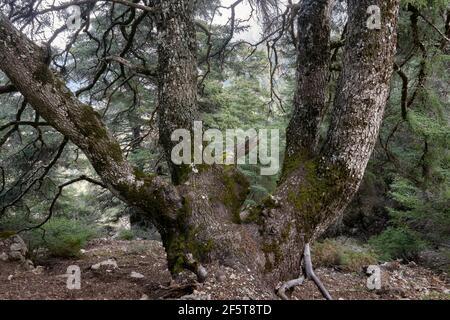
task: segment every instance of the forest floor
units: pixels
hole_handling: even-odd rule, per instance
[[[255,280],[252,275],[234,271],[233,269],[221,266],[208,266],[215,275],[201,285],[192,283],[192,278],[187,275],[180,277],[179,281],[172,282],[166,264],[164,249],[159,242],[146,240],[125,241],[106,239],[98,239],[90,242],[79,259],[51,259],[40,262],[40,266],[28,271],[16,263],[0,261],[0,299],[149,299],[168,298],[205,299],[266,299],[271,297],[260,294],[256,288]],[[369,291],[366,286],[367,276],[364,272],[346,272],[331,268],[320,268],[315,271],[335,299],[345,300],[359,299],[450,299],[450,280],[443,274],[439,274],[412,263],[405,265],[398,263],[381,265],[382,275],[382,290]],[[309,281],[304,285],[295,289],[292,299],[323,299],[313,282]],[[81,270],[81,290],[69,290],[66,286],[66,270],[69,265],[78,265]],[[118,267],[111,265],[93,269],[92,266],[108,259],[115,261]],[[138,277],[132,277],[131,273],[139,273]]]

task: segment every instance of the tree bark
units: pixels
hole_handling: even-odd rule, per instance
[[[175,273],[185,267],[199,273],[201,264],[214,261],[257,274],[267,290],[272,290],[278,282],[297,277],[300,272],[300,262],[305,243],[310,242],[343,211],[358,187],[376,140],[388,94],[396,43],[398,0],[349,0],[349,20],[343,68],[333,109],[331,125],[324,146],[317,148],[318,130],[323,115],[327,78],[328,53],[317,52],[317,57],[311,57],[311,48],[299,47],[299,55],[308,55],[305,66],[299,66],[298,85],[294,118],[288,131],[287,159],[280,184],[274,195],[253,211],[245,222],[240,220],[240,209],[248,190],[248,183],[234,167],[202,166],[198,174],[171,164],[174,185],[157,176],[148,175],[133,169],[123,156],[119,146],[93,109],[77,100],[60,79],[44,63],[41,49],[16,30],[6,17],[0,14],[0,68],[38,113],[51,125],[83,150],[104,183],[115,195],[151,218],[160,232],[168,255],[169,268]],[[158,14],[159,48],[159,99],[158,112],[161,144],[170,163],[170,152],[173,146],[170,136],[174,129],[182,128],[191,129],[193,120],[198,119],[197,100],[196,42],[194,29],[192,1],[184,0],[161,1],[162,12]],[[304,1],[304,18],[309,19],[310,24],[299,23],[319,32],[302,35],[303,46],[309,43],[328,52],[327,19],[330,4],[325,1]],[[383,20],[381,30],[366,29],[367,7],[375,4],[380,6]],[[317,89],[309,95],[304,92],[312,87],[306,81],[313,81]]]
[[[113,137],[101,120],[101,116],[91,107],[80,102],[66,86],[62,80],[44,63],[45,50],[33,43],[18,31],[14,27],[4,15],[0,13],[0,68],[32,106],[49,124],[79,147],[85,154],[95,170],[109,190],[118,197],[129,204],[140,209],[148,215],[164,234],[171,228],[177,219],[178,212],[182,209],[182,199],[175,187],[160,177],[145,175],[131,167],[124,157],[118,143]]]
[[[300,12],[297,19],[297,25],[299,32],[298,38],[297,73],[297,85],[294,100],[294,108],[286,134],[288,148],[286,154],[288,162],[290,156],[307,149],[313,153],[319,141],[319,136],[318,132],[326,109],[326,98],[330,75],[330,20],[331,10],[334,0],[307,0],[302,3]]]
[[[193,120],[199,120],[197,102],[197,46],[195,25],[193,20],[194,14],[193,1],[187,0],[164,0],[159,2],[161,10],[157,17],[157,25],[159,37],[158,52],[158,80],[158,112],[160,143],[163,147],[166,159],[169,165],[174,183],[180,183],[187,168],[183,166],[175,166],[171,160],[171,151],[178,142],[171,141],[171,135],[174,130],[183,128],[192,131]]]

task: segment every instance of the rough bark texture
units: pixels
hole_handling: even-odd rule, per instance
[[[314,150],[318,142],[318,131],[326,109],[326,97],[330,75],[330,17],[333,0],[307,0],[302,2],[301,8],[297,21],[297,26],[299,31],[298,42],[297,73],[297,85],[294,100],[294,108],[287,131],[287,144],[289,147],[286,153],[288,157],[302,150],[307,149]]]
[[[193,1],[187,0],[160,1],[162,11],[157,15],[159,40],[158,49],[159,62],[158,109],[160,141],[171,170],[173,180],[183,198],[183,210],[177,217],[177,231],[163,237],[168,254],[169,266],[176,271],[187,267],[196,272],[199,262],[218,261],[225,264],[245,266],[255,270],[254,252],[248,253],[243,248],[251,243],[252,239],[236,220],[237,212],[246,195],[248,186],[240,174],[233,168],[226,170],[219,167],[209,168],[205,166],[199,166],[201,172],[196,175],[188,165],[174,165],[170,158],[172,149],[178,142],[171,141],[171,135],[174,130],[183,128],[192,132],[194,120],[199,120],[197,100],[197,41],[194,20]],[[185,258],[191,254],[196,262],[191,263]]]
[[[332,113],[332,119],[326,141],[322,148],[321,156],[324,160],[321,164],[322,171],[327,172],[334,170],[341,182],[342,190],[337,190],[341,196],[332,201],[331,208],[338,208],[346,205],[357,190],[362,179],[368,162],[376,142],[390,88],[390,82],[393,70],[393,60],[396,50],[397,37],[398,1],[371,1],[351,0],[349,4],[349,21],[347,33],[343,66],[338,85],[336,98]],[[381,15],[382,21],[381,30],[373,30],[365,28],[367,20],[367,8],[371,5],[378,5],[381,9]]]
[[[93,109],[77,100],[60,79],[44,64],[41,49],[16,30],[4,16],[0,14],[0,67],[16,87],[47,122],[82,149],[103,181],[113,193],[151,218],[161,233],[168,256],[169,266],[174,273],[185,267],[198,272],[201,262],[216,261],[260,275],[266,286],[272,288],[278,281],[297,277],[300,272],[300,262],[305,242],[310,242],[341,213],[358,187],[374,145],[388,94],[396,42],[396,31],[398,0],[350,0],[349,5],[349,21],[344,63],[332,116],[332,121],[324,147],[311,153],[311,145],[315,145],[324,106],[327,78],[328,54],[318,52],[312,57],[312,48],[300,47],[300,55],[307,55],[305,66],[299,67],[299,83],[293,123],[289,128],[288,158],[280,185],[273,197],[251,212],[246,221],[240,221],[239,211],[248,190],[248,182],[232,167],[215,167],[201,166],[199,174],[171,165],[175,186],[156,176],[149,176],[134,170],[124,158],[118,145]],[[195,47],[192,1],[184,0],[161,1],[163,11],[158,15],[159,45],[159,111],[160,141],[168,157],[172,148],[170,134],[177,128],[190,128],[197,115]],[[303,15],[310,23],[300,22],[301,28],[310,26],[315,33],[306,33],[302,42],[328,50],[327,21],[328,3],[324,1],[304,1]],[[382,10],[382,30],[366,29],[367,7],[377,3]],[[315,90],[306,94],[305,90],[311,89],[312,82]]]
[[[446,12],[445,31],[445,36],[448,38],[442,40],[442,47],[443,51],[447,53],[447,55],[450,51],[450,42],[446,40],[449,39],[450,39],[450,8],[448,8]]]

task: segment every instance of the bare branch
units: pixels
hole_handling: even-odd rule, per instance
[[[55,155],[48,165],[44,166],[43,168],[39,168],[36,172],[42,170],[42,174],[39,175],[39,177],[31,181],[27,181],[28,183],[27,187],[13,200],[1,208],[0,215],[4,214],[5,211],[19,202],[30,190],[36,183],[42,183],[43,179],[46,177],[49,172],[55,165],[61,156],[65,147],[68,142],[68,138],[64,138]]]
[[[144,67],[133,64],[127,60],[121,57],[117,56],[109,56],[104,59],[104,60],[108,62],[113,61],[125,66],[138,74],[144,75],[148,77],[154,82],[158,81],[157,80],[156,78],[157,76],[156,72],[154,70],[148,69]]]
[[[306,243],[304,248],[303,255],[303,260],[305,272],[305,277],[303,275],[296,279],[290,280],[282,284],[277,291],[278,296],[279,296],[284,300],[289,300],[289,298],[286,294],[286,291],[290,290],[294,288],[303,284],[306,279],[311,279],[316,285],[324,297],[328,300],[333,300],[331,296],[328,291],[316,275],[313,269],[312,264],[310,248],[310,244]]]
[[[17,233],[19,233],[30,230],[39,228],[41,227],[50,220],[53,215],[53,211],[58,199],[62,193],[63,189],[68,186],[78,182],[81,181],[86,181],[106,189],[108,187],[101,182],[88,177],[84,175],[83,175],[79,177],[71,180],[62,184],[58,187],[58,191],[51,204],[49,209],[49,213],[45,219],[40,223],[37,225],[29,227],[24,228],[18,231]]]
[[[0,86],[0,94],[10,93],[15,92],[17,92],[17,90],[15,86],[11,84],[10,85]]]

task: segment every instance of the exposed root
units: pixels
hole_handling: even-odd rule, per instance
[[[329,292],[328,291],[314,272],[312,265],[311,258],[310,248],[309,243],[306,243],[304,251],[305,272],[308,279],[312,279],[324,297],[328,300],[333,300]]]
[[[286,294],[286,291],[294,288],[303,284],[306,279],[312,279],[324,297],[328,300],[333,300],[330,294],[323,284],[314,272],[312,265],[310,249],[309,243],[306,243],[304,248],[303,259],[306,278],[303,275],[296,279],[290,280],[281,285],[281,287],[277,289],[277,294],[281,299],[285,300],[289,300],[289,298]]]
[[[164,286],[158,285],[153,284],[146,287],[146,293],[148,294],[149,298],[154,300],[157,299],[177,299],[182,297],[186,295],[192,294],[197,287],[197,283],[193,283],[181,284],[173,283],[168,286]]]

